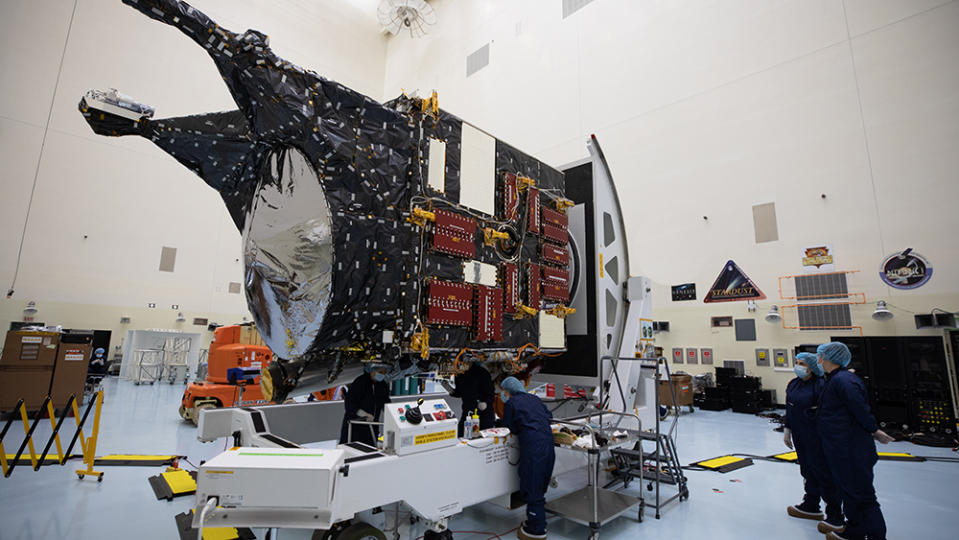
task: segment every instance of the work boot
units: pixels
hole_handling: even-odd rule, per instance
[[[542,534],[533,534],[527,531],[526,526],[525,520],[522,525],[517,529],[517,537],[521,540],[546,540],[547,536],[547,531]]]
[[[847,537],[842,536],[841,537],[839,533],[833,532],[827,532],[825,538],[827,540],[848,540]]]
[[[818,523],[817,528],[819,532],[825,534],[831,532],[842,533],[846,530],[844,518],[832,516],[834,517],[828,517],[824,520]]]
[[[787,506],[787,512],[790,516],[803,519],[807,519],[820,521],[824,519],[824,515],[820,510],[818,505],[807,504],[805,501],[803,504]]]

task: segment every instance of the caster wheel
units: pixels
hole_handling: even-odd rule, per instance
[[[98,478],[98,482],[102,482],[103,478],[103,477],[102,473]]]
[[[653,491],[653,485],[654,484],[651,483],[647,484],[647,491]]]
[[[79,474],[77,474],[78,480],[82,480],[83,479],[83,475]]]
[[[386,540],[386,536],[378,528],[363,522],[358,522],[344,529],[334,536],[331,535],[331,540]]]

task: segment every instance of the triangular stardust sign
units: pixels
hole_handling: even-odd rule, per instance
[[[766,298],[765,294],[757,287],[733,261],[729,260],[721,273],[704,298],[704,303],[711,303],[750,300],[762,300]]]

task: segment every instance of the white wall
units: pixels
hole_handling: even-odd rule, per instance
[[[959,218],[955,209],[959,185],[959,2],[887,0],[768,0],[706,1],[596,0],[563,21],[560,1],[476,1],[435,0],[439,24],[426,38],[416,40],[400,35],[389,42],[384,95],[398,94],[401,89],[438,90],[441,106],[556,166],[584,157],[586,136],[594,132],[606,152],[626,213],[633,275],[649,275],[655,284],[655,318],[671,321],[672,331],[657,337],[663,347],[713,347],[717,361],[742,358],[754,364],[754,350],[825,341],[830,333],[787,331],[764,322],[761,317],[778,298],[778,276],[801,273],[801,248],[824,242],[833,245],[839,270],[862,270],[850,278],[851,288],[864,292],[871,303],[883,298],[899,308],[892,323],[872,323],[872,305],[854,308],[854,320],[867,334],[917,334],[909,311],[959,310]],[[744,303],[703,305],[701,299],[728,259],[734,259],[769,297],[754,315],[747,315]],[[910,247],[930,259],[935,269],[931,282],[916,291],[893,291],[878,279],[878,268],[885,255]],[[759,342],[737,343],[729,330],[713,332],[708,326],[710,315],[758,316]],[[780,241],[755,244],[751,206],[775,201]],[[491,64],[467,79],[465,57],[489,41]],[[696,282],[700,297],[696,302],[670,302],[669,285]],[[789,375],[752,367],[780,397]]]
[[[217,193],[149,142],[139,138],[107,138],[94,135],[76,108],[86,90],[114,87],[156,108],[158,118],[237,108],[205,51],[172,27],[149,19],[117,0],[78,0],[75,10],[72,0],[4,0],[0,6],[0,129],[3,196],[0,202],[0,285],[6,290],[13,278],[35,172],[39,168],[13,299],[0,299],[0,320],[20,320],[27,300],[38,302],[37,320],[69,326],[128,329],[119,325],[120,315],[133,316],[132,328],[175,327],[173,303],[188,316],[205,316],[222,323],[237,322],[248,313],[243,294],[228,294],[228,282],[242,282],[241,239]],[[273,51],[299,65],[381,99],[387,39],[379,33],[375,18],[375,0],[196,0],[190,3],[233,31],[256,28],[270,35]],[[161,246],[178,248],[175,273],[158,272]],[[158,304],[154,314],[146,310],[149,302]]]
[[[380,36],[374,18],[377,0],[196,0],[194,4],[231,29],[257,28],[269,34],[276,53],[378,99],[395,97],[402,90],[439,91],[441,106],[556,166],[585,157],[585,139],[596,132],[608,158],[627,214],[633,275],[649,275],[655,284],[656,318],[671,321],[672,331],[657,340],[663,347],[713,347],[717,358],[753,359],[753,349],[823,341],[829,334],[794,332],[763,323],[761,316],[778,298],[777,277],[800,272],[800,248],[825,241],[834,247],[839,268],[862,270],[851,278],[853,288],[899,307],[894,321],[880,326],[869,319],[870,306],[856,307],[853,318],[870,334],[915,334],[909,311],[959,307],[959,248],[955,202],[959,197],[959,2],[936,0],[769,0],[704,1],[596,0],[563,21],[558,0],[432,0],[439,22],[424,39]],[[38,321],[121,329],[119,315],[133,316],[133,328],[173,327],[172,303],[187,314],[224,322],[247,313],[242,296],[227,294],[227,282],[241,280],[240,239],[216,193],[147,141],[133,138],[109,139],[93,135],[75,108],[85,90],[113,86],[156,107],[160,118],[235,107],[206,54],[179,33],[113,0],[79,0],[68,39],[73,3],[67,0],[7,0],[0,5],[0,159],[4,166],[0,224],[0,286],[11,281],[37,163],[39,170],[15,297],[0,301],[2,319],[19,319],[27,299],[39,302]],[[748,316],[742,304],[671,303],[668,285],[696,281],[701,298],[727,259],[735,259],[771,298],[760,304],[757,343],[737,343],[728,331],[711,331],[710,315]],[[915,291],[891,291],[877,279],[877,269],[884,255],[909,247],[929,257],[936,270],[930,283]],[[776,202],[780,241],[757,245],[754,241],[750,208],[765,202]],[[465,55],[491,42],[491,64],[467,79]],[[157,272],[161,245],[178,247],[176,273]],[[771,387],[782,388],[788,376],[753,368]]]

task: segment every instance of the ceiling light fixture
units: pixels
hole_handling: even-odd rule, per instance
[[[886,301],[878,301],[875,309],[872,315],[873,320],[883,321],[892,319],[894,315],[887,307]]]

